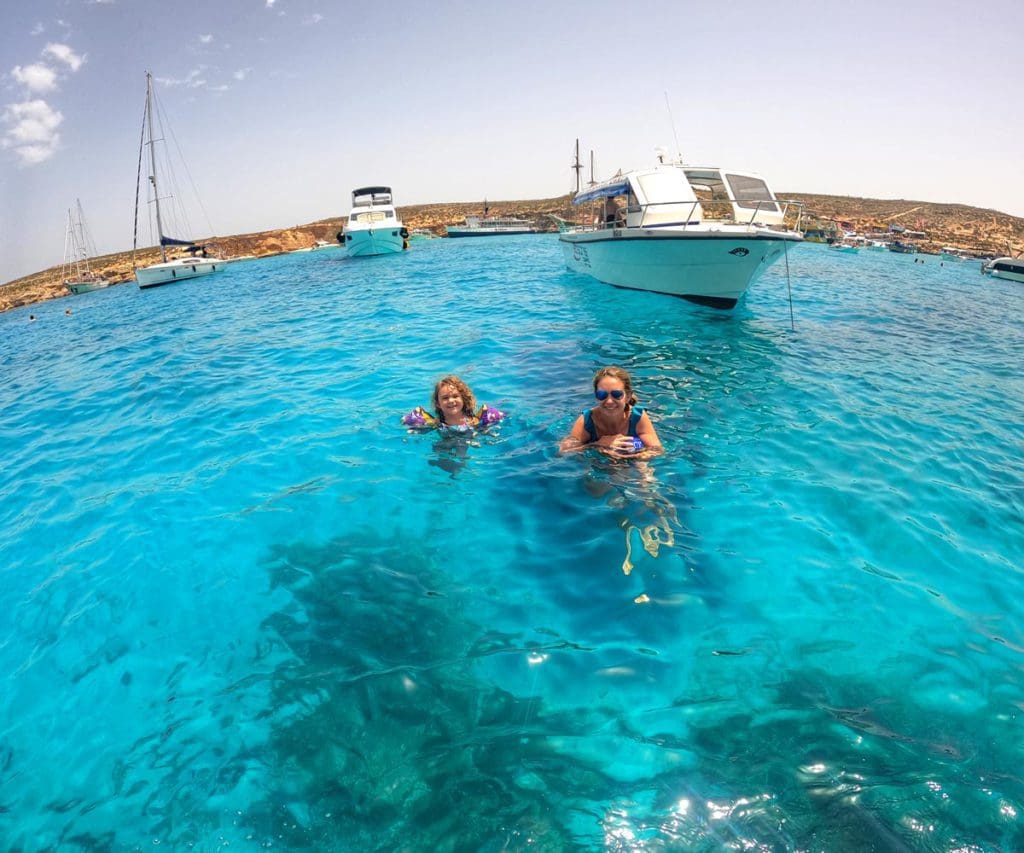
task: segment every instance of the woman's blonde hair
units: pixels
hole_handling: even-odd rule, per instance
[[[449,385],[453,387],[463,399],[463,414],[468,417],[472,417],[475,413],[476,404],[474,396],[468,385],[457,376],[450,375],[442,378],[435,385],[432,397],[432,403],[439,420],[444,420],[439,401],[439,396],[442,386]]]
[[[593,380],[593,387],[595,392],[601,379],[607,376],[616,379],[620,380],[623,384],[626,395],[626,403],[627,407],[631,407],[637,404],[637,398],[633,390],[630,376],[628,372],[620,367],[612,366],[600,368],[595,374]]]

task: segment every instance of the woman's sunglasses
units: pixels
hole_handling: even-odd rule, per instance
[[[615,389],[610,391],[602,389],[595,389],[595,396],[598,401],[602,401],[606,400],[610,393],[613,399],[618,400],[622,399],[625,395],[625,391],[620,389]]]

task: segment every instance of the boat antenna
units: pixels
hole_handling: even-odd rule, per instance
[[[672,128],[677,151],[678,160],[682,164],[683,157],[679,143],[676,127],[672,113],[667,92],[666,90],[664,94],[667,108]]]
[[[596,183],[594,173],[594,153],[592,149],[590,152],[590,176],[589,185],[593,187]]]

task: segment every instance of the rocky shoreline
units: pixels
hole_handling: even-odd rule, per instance
[[[780,198],[802,202],[806,214],[822,221],[836,221],[861,233],[887,230],[891,224],[927,234],[927,238],[913,240],[921,253],[937,254],[943,246],[952,246],[991,256],[1013,255],[1024,250],[1024,219],[995,211],[962,205],[789,193],[780,193]],[[203,239],[217,246],[220,255],[228,259],[245,256],[267,257],[310,247],[318,240],[333,242],[346,220],[341,217],[257,233]],[[0,285],[0,312],[69,295],[63,284],[61,265]],[[481,214],[481,202],[407,206],[397,208],[402,221],[410,229],[425,228],[443,236],[447,224],[461,223],[466,214]],[[549,199],[490,202],[490,215],[509,215],[548,221],[556,231],[554,216],[572,220],[578,213],[567,195]],[[91,269],[115,284],[134,281],[131,251],[90,258]],[[158,261],[159,253],[155,247],[136,252],[136,265],[143,266]]]

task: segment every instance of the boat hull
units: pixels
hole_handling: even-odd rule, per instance
[[[364,257],[388,254],[399,253],[408,248],[407,239],[402,235],[403,227],[399,224],[375,228],[359,229],[347,229],[343,230],[344,245],[350,257]]]
[[[65,285],[71,294],[80,294],[94,291],[105,288],[109,286],[109,282],[102,280],[83,280],[79,281],[66,281]]]
[[[186,259],[181,258],[136,269],[136,279],[140,288],[148,288],[204,276],[221,271],[228,265],[224,259],[216,258]]]
[[[724,234],[707,231],[660,231],[652,229],[624,228],[620,229],[568,232],[559,235],[566,263],[570,269],[615,286],[678,296],[691,301],[720,308],[732,308],[767,267],[782,257],[787,243],[801,243],[801,237],[794,232],[764,230],[744,235]]]
[[[992,260],[983,267],[983,272],[995,278],[1017,282],[1024,282],[1024,259],[1004,257]]]

